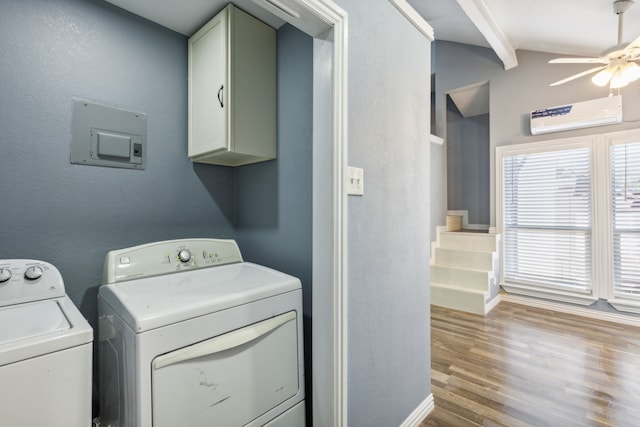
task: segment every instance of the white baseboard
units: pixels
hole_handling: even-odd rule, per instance
[[[499,295],[502,301],[525,305],[550,310],[576,315],[584,317],[617,323],[632,326],[640,327],[640,318],[623,314],[600,311],[579,306],[571,305],[545,300],[541,300],[536,298],[513,295]]]
[[[418,427],[420,424],[429,414],[434,408],[434,401],[433,394],[430,393],[418,406],[402,423],[399,427]]]
[[[485,315],[487,314],[500,303],[501,299],[501,297],[498,293],[488,304],[485,304]]]

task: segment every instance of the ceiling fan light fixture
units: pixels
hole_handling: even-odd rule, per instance
[[[621,88],[626,86],[630,83],[629,82],[623,73],[621,69],[618,69],[613,75],[611,78],[610,84],[610,88],[612,89],[616,89]]]
[[[610,68],[612,67],[608,67],[603,70],[599,72],[595,75],[591,79],[594,84],[601,87],[606,85],[612,77],[614,73],[614,69]]]
[[[623,47],[622,41],[623,29],[623,15],[634,4],[634,0],[613,0],[613,5],[614,11],[618,16],[618,44],[605,52],[602,57],[572,58],[556,58],[549,61],[549,63],[569,63],[573,64],[580,63],[595,63],[604,65],[592,68],[570,76],[566,78],[550,84],[550,86],[556,86],[593,73],[598,73],[591,77],[592,84],[602,87],[609,85],[610,89],[615,89],[623,87],[636,80],[640,79],[640,66],[634,62],[640,59],[640,37],[638,37],[630,43]]]
[[[621,73],[628,82],[632,82],[640,78],[640,67],[634,62],[627,62],[620,70]]]

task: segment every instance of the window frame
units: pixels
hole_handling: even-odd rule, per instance
[[[505,253],[514,253],[513,257],[505,257],[505,282],[564,291],[572,294],[591,295],[593,286],[592,257],[593,212],[592,205],[592,149],[588,147],[569,148],[560,147],[552,150],[534,153],[502,156],[504,215],[503,220]],[[582,181],[578,176],[585,176],[588,181]],[[559,171],[563,174],[564,178],[558,178]]]
[[[507,292],[517,294],[542,298],[583,305],[589,305],[597,300],[600,288],[596,273],[597,269],[594,252],[597,248],[596,223],[596,211],[595,207],[598,203],[595,193],[596,170],[597,164],[594,149],[594,136],[586,136],[554,140],[550,140],[497,147],[496,152],[495,172],[496,176],[496,231],[504,236],[505,229],[505,209],[503,197],[504,193],[503,177],[503,158],[521,155],[536,154],[586,148],[590,150],[592,176],[591,181],[591,193],[592,197],[591,206],[591,274],[592,280],[591,291],[587,293],[571,292],[558,289],[505,281],[505,260],[507,256],[504,239],[501,239],[503,260],[501,264],[500,284]]]
[[[529,143],[507,145],[496,148],[495,159],[496,213],[496,233],[504,234],[503,161],[504,157],[586,147],[591,149],[592,174],[591,181],[592,203],[592,239],[591,243],[592,269],[592,293],[586,297],[542,288],[504,282],[504,262],[500,262],[500,285],[510,293],[584,305],[589,305],[599,299],[603,299],[620,311],[640,314],[640,299],[625,298],[614,294],[613,283],[613,251],[613,218],[611,146],[640,142],[640,128],[623,131],[538,141]],[[505,258],[504,239],[501,239],[501,252]]]
[[[632,143],[640,143],[640,130],[634,130],[630,131],[602,135],[605,143],[607,166],[606,172],[607,184],[607,208],[608,212],[607,221],[608,240],[607,242],[608,254],[606,254],[608,263],[608,288],[607,299],[610,304],[619,311],[630,312],[640,314],[640,297],[634,298],[626,298],[620,294],[616,294],[614,287],[614,250],[613,246],[614,238],[613,206],[612,185],[613,173],[612,168],[611,147],[619,145],[624,145]]]

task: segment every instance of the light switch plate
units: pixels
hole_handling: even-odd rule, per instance
[[[351,167],[347,167],[347,174],[346,178],[347,192],[348,195],[357,195],[362,196],[364,193],[364,176],[362,168]]]

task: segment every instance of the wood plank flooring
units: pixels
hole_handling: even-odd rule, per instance
[[[433,306],[431,307],[432,359],[432,392],[434,396],[435,408],[419,427],[436,426],[640,426],[640,328],[611,323],[510,303],[502,302],[485,317]]]

